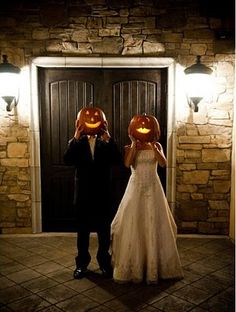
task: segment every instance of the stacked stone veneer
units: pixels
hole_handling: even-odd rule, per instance
[[[31,226],[31,187],[30,178],[29,155],[29,137],[28,133],[29,129],[28,124],[19,124],[18,119],[13,113],[9,113],[5,118],[1,116],[0,143],[0,164],[1,162],[0,171],[0,225],[2,233],[27,233],[32,231]],[[5,112],[3,109],[3,104],[1,101],[1,108],[0,113],[4,116]]]
[[[229,226],[229,211],[230,199],[229,195],[230,187],[230,171],[231,165],[230,161],[231,157],[230,142],[230,127],[206,124],[204,125],[198,125],[187,124],[179,127],[178,132],[177,163],[177,199],[178,205],[176,209],[182,230],[187,232],[212,233],[222,233],[227,234]]]
[[[176,180],[176,216],[180,232],[228,234],[229,223],[230,183],[231,168],[232,115],[234,84],[234,45],[232,37],[228,36],[234,27],[233,19],[224,12],[221,18],[219,9],[214,16],[215,10],[210,10],[199,6],[205,1],[170,1],[166,0],[154,1],[149,0],[135,1],[92,0],[50,1],[22,1],[6,1],[1,5],[0,18],[0,54],[7,54],[10,62],[20,67],[29,65],[34,56],[140,56],[171,57],[183,67],[191,65],[195,61],[196,55],[201,55],[204,63],[213,67],[218,87],[216,97],[204,111],[199,113],[190,120],[184,115],[178,115],[176,121],[176,153],[177,157]],[[30,150],[29,134],[30,124],[30,110],[25,110],[24,123],[19,121],[21,117],[17,112],[7,113],[1,105],[0,114],[0,225],[1,233],[18,233],[31,232],[31,199]],[[176,97],[175,107],[181,104]],[[223,30],[225,35],[219,37]]]

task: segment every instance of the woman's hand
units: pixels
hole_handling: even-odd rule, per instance
[[[162,151],[162,147],[160,143],[155,141],[153,142],[150,143],[150,144],[153,150],[157,149],[157,150],[161,152]]]
[[[161,167],[165,167],[167,163],[167,161],[163,151],[163,149],[160,143],[155,141],[151,143],[151,146],[154,152],[156,158]]]
[[[137,140],[131,135],[129,135],[129,137],[131,141],[131,148],[135,148],[137,144]]]

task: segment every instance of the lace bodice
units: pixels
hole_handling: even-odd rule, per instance
[[[151,181],[157,177],[157,169],[158,163],[155,159],[153,150],[140,150],[136,156],[136,160],[134,166],[131,166],[131,171],[133,180],[134,179],[139,179],[139,183],[144,184],[142,185],[149,184],[150,184]]]

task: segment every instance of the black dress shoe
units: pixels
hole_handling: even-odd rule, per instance
[[[74,279],[81,279],[85,277],[87,272],[87,269],[81,268],[77,268],[74,270],[73,277],[74,275]]]
[[[102,271],[102,275],[107,278],[112,278],[113,276],[113,268],[111,267],[101,267],[100,270]]]

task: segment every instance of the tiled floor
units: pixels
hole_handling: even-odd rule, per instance
[[[224,312],[234,311],[234,298],[235,292],[234,275],[234,245],[227,237],[192,237],[184,236],[178,237],[178,245],[185,274],[185,278],[180,281],[160,281],[158,286],[136,285],[132,284],[124,285],[117,284],[101,275],[95,259],[97,240],[96,236],[91,236],[91,247],[92,261],[89,267],[91,271],[87,278],[75,281],[72,277],[74,266],[74,257],[76,253],[76,238],[74,234],[56,235],[0,236],[0,311],[19,311],[26,312],[31,311],[54,312],[65,311],[69,312],[92,311],[117,311],[166,311],[170,312],[189,311],[199,312],[210,311]]]

